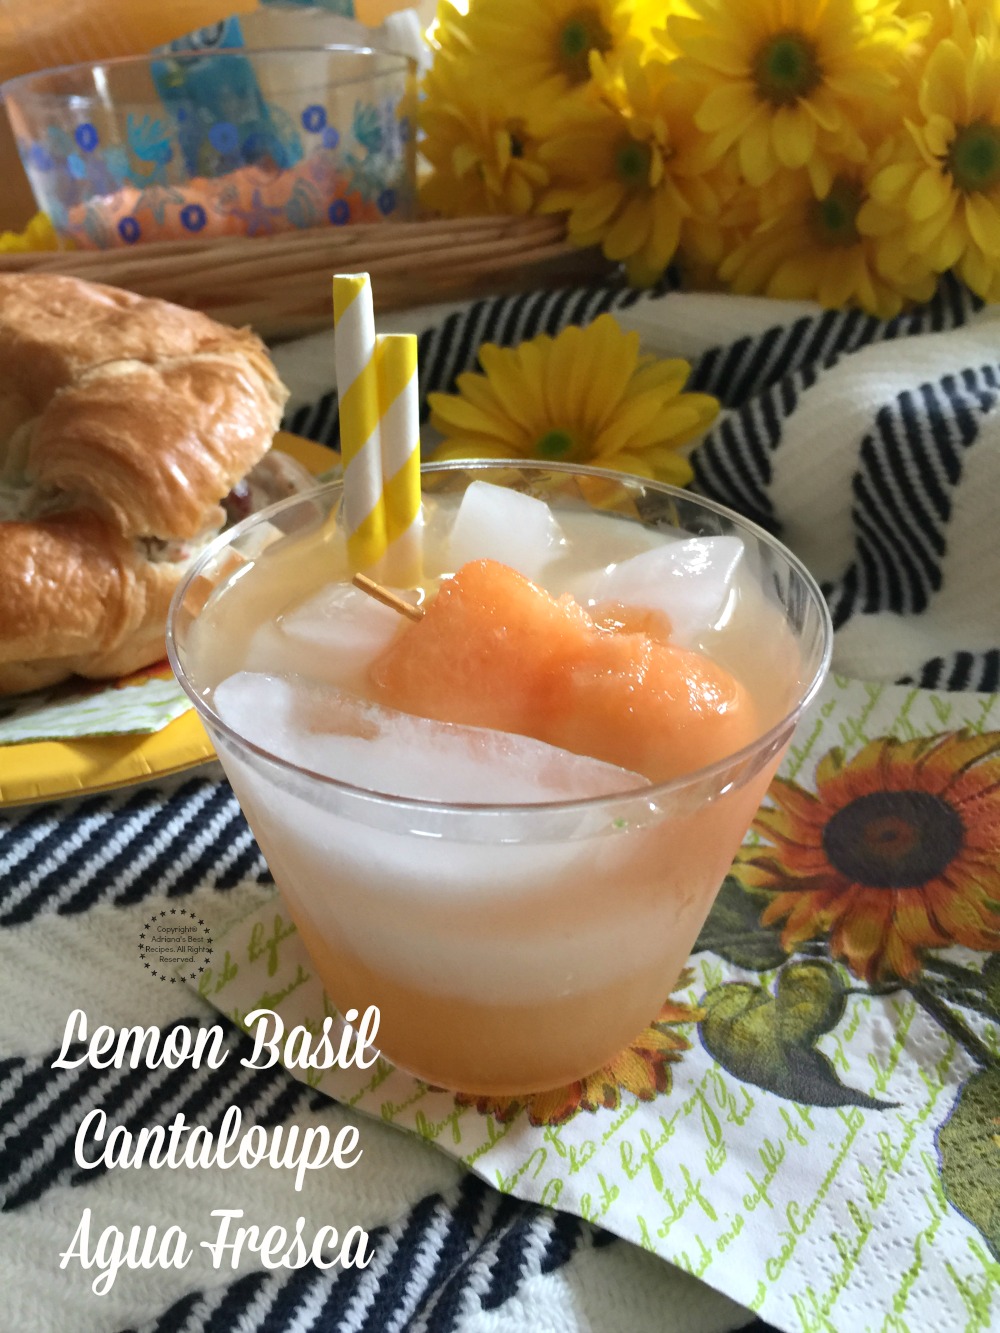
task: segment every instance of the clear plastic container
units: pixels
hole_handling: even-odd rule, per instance
[[[805,705],[814,697],[827,669],[833,634],[818,586],[794,557],[769,535],[720,507],[666,486],[568,465],[452,464],[424,468],[425,494],[457,497],[473,480],[487,480],[546,499],[558,516],[601,509],[601,522],[631,529],[637,524],[663,535],[738,535],[756,589],[742,632],[755,689],[772,695],[759,735],[739,752],[681,778],[611,796],[529,805],[459,805],[395,797],[323,777],[275,755],[225,724],[213,705],[213,689],[239,665],[237,638],[269,619],[253,586],[255,560],[278,560],[280,595],[292,601],[297,579],[336,577],[327,544],[309,561],[309,547],[342,500],[338,483],[268,509],[225,534],[194,564],[171,606],[167,641],[171,664],[203,720],[320,977],[340,1011],[380,1007],[379,1044],[387,1058],[432,1083],[469,1092],[512,1095],[560,1085],[598,1069],[652,1020],[673,987]],[[607,513],[615,496],[622,513]]]

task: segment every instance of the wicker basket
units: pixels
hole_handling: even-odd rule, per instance
[[[126,288],[200,310],[227,324],[252,326],[266,339],[277,341],[331,326],[330,276],[334,272],[369,271],[377,309],[388,310],[429,303],[590,281],[611,271],[599,251],[578,249],[567,244],[563,217],[508,217],[504,216],[363,225],[285,233],[266,237],[157,242],[126,249],[0,255],[0,272],[58,272]]]

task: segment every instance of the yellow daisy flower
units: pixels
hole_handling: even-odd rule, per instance
[[[862,224],[874,233],[902,227],[902,247],[894,242],[883,244],[882,265],[889,273],[907,256],[919,256],[938,273],[953,267],[971,289],[988,301],[1000,300],[1000,24],[990,15],[953,9],[951,35],[937,44],[927,61],[919,86],[919,116],[907,123],[910,139],[899,139],[899,158],[883,168],[871,183],[872,200],[861,216]]]
[[[568,99],[589,89],[591,52],[615,59],[629,42],[633,7],[629,0],[544,0],[473,0],[467,27],[477,50],[488,56],[490,67],[508,105],[519,108],[529,121],[537,119],[540,124],[562,116]]]
[[[706,429],[718,412],[718,401],[709,395],[682,392],[691,367],[680,359],[661,360],[639,353],[639,335],[624,332],[612,316],[605,314],[586,327],[569,326],[554,338],[543,334],[512,349],[485,343],[478,354],[484,373],[468,372],[458,377],[456,394],[430,393],[431,425],[445,436],[433,459],[525,458],[584,463],[685,486],[693,476],[690,465],[677,449]]]
[[[890,277],[879,270],[880,239],[859,229],[858,216],[867,197],[869,168],[856,166],[835,176],[830,189],[817,199],[805,174],[777,178],[768,191],[771,196],[768,215],[746,239],[732,248],[719,263],[718,276],[739,294],[761,294],[781,299],[814,300],[831,310],[853,305],[883,319],[893,318],[908,301],[927,301],[933,294],[937,280],[929,264],[914,255]]]
[[[426,32],[426,39],[435,51],[443,51],[453,54],[469,54],[473,48],[468,30],[470,23],[467,12],[464,13],[448,0],[438,0],[435,18]]]
[[[926,55],[934,50],[938,42],[950,35],[957,0],[898,0],[896,12],[900,18],[924,23],[926,28],[921,35],[920,48]],[[997,0],[961,0],[960,6],[975,23],[996,18],[1000,11]]]
[[[425,136],[420,149],[433,171],[420,185],[421,201],[425,208],[451,216],[465,216],[491,213],[525,214],[531,211],[549,176],[537,159],[537,144],[528,134],[522,119],[510,113],[510,103],[475,77],[475,65],[442,49],[423,82],[423,96],[418,119]]]
[[[48,251],[60,249],[60,241],[48,216],[43,213],[36,213],[22,232],[5,231],[0,234],[0,253]]]
[[[891,96],[898,82],[900,52],[911,37],[911,28],[893,17],[893,6],[869,0],[766,0],[734,6],[727,0],[686,0],[691,16],[680,12],[667,18],[666,44],[680,57],[672,67],[676,75],[698,82],[703,94],[695,123],[711,137],[712,150],[717,157],[734,151],[744,178],[753,187],[765,186],[781,167],[808,170],[817,194],[826,194],[832,185],[836,161],[863,161],[867,153],[861,129],[876,116],[892,114]]]
[[[686,290],[724,290],[726,285],[720,278],[718,270],[724,258],[748,240],[762,223],[762,206],[772,198],[773,191],[754,191],[745,187],[734,161],[730,158],[709,174],[713,187],[718,192],[719,210],[714,217],[703,215],[695,219],[686,219],[682,225],[681,242],[675,261]]]
[[[631,7],[630,32],[646,52],[654,52],[658,45],[658,32],[663,29],[668,13],[689,13],[684,0],[633,0]]]
[[[670,77],[670,65],[657,59],[644,64],[633,58],[624,59],[620,85],[596,57],[593,66],[603,93],[601,99],[566,116],[562,129],[548,136],[539,149],[539,157],[551,174],[551,187],[540,200],[542,212],[568,212],[568,236],[579,246],[600,245],[609,260],[624,261],[629,280],[641,286],[658,280],[677,249],[685,221],[710,219],[718,213],[718,199],[708,172],[711,165],[704,136],[695,128],[692,89]]]

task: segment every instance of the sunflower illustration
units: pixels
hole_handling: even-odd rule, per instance
[[[534,1094],[525,1098],[489,1097],[457,1095],[458,1102],[474,1107],[481,1114],[490,1114],[501,1123],[508,1123],[523,1109],[533,1126],[562,1124],[581,1111],[595,1112],[599,1109],[616,1110],[620,1105],[622,1093],[630,1093],[642,1101],[651,1101],[658,1095],[669,1091],[672,1084],[671,1064],[680,1060],[691,1044],[676,1028],[680,1024],[697,1023],[705,1016],[703,1011],[676,999],[667,999],[656,1019],[624,1050],[607,1065],[594,1073],[565,1087]],[[677,983],[677,989],[684,989],[691,981],[691,973],[686,970]]]
[[[466,372],[457,378],[457,394],[429,393],[432,425],[446,437],[434,454],[434,459],[519,458],[581,462],[683,485],[692,479],[691,466],[677,448],[705,430],[718,412],[718,401],[710,395],[682,392],[690,370],[688,362],[640,355],[638,333],[624,333],[613,316],[605,314],[586,327],[569,326],[555,337],[543,334],[512,349],[484,343],[478,355],[485,374]]]
[[[975,735],[962,730],[904,742],[885,737],[871,741],[849,762],[839,748],[827,753],[816,768],[816,794],[786,780],[776,780],[769,791],[775,807],[760,812],[753,827],[771,845],[743,848],[733,871],[745,886],[771,895],[761,918],[763,925],[782,923],[782,945],[790,951],[808,940],[827,937],[831,954],[867,982],[914,978],[921,970],[921,951],[953,945],[991,951],[1000,949],[1000,731]]]

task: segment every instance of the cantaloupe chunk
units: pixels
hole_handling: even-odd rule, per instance
[[[655,782],[688,773],[740,749],[758,734],[757,713],[747,692],[730,673],[701,654],[675,647],[645,633],[599,626],[569,596],[557,600],[506,565],[487,560],[470,562],[443,584],[420,621],[408,625],[372,665],[370,675],[380,701],[402,711],[437,720],[519,733],[644,774]]]

